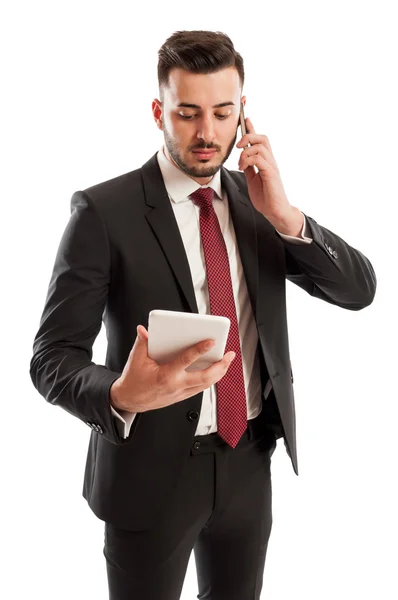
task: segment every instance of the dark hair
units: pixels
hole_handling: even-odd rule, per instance
[[[163,89],[169,85],[169,72],[174,68],[181,68],[194,73],[206,74],[230,67],[235,67],[238,72],[242,89],[244,82],[244,69],[242,56],[235,51],[232,41],[225,33],[202,30],[194,30],[192,31],[177,31],[168,38],[158,51],[159,58],[158,63],[158,77],[160,98],[163,103]]]

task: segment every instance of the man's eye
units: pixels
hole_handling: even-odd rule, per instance
[[[181,118],[187,120],[191,120],[197,115],[190,115],[188,116],[184,115],[180,115]],[[220,119],[225,119],[230,115],[215,115]]]

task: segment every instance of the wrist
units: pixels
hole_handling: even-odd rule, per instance
[[[125,411],[135,413],[144,412],[141,407],[137,404],[135,399],[133,404],[131,400],[131,394],[129,394],[127,389],[123,392],[121,383],[119,378],[112,383],[109,391],[110,405],[116,410],[121,411]]]
[[[279,232],[283,234],[290,235],[295,237],[299,237],[303,228],[304,222],[304,215],[297,207],[291,206],[291,210],[286,214],[278,218],[272,219],[271,223],[275,228]]]
[[[125,410],[125,409],[120,400],[119,387],[119,379],[116,379],[112,384],[109,391],[110,403],[113,408],[117,410]]]

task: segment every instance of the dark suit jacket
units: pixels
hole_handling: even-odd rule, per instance
[[[148,314],[153,309],[198,312],[188,260],[155,154],[141,168],[74,194],[71,201],[72,213],[59,245],[39,329],[35,338],[29,372],[35,387],[48,402],[59,406],[92,427],[85,470],[83,493],[94,513],[101,519],[127,529],[135,530],[147,528],[173,488],[188,458],[201,408],[203,392],[168,407],[141,413],[135,417],[128,439],[121,439],[110,408],[109,388],[122,371],[136,337],[137,324],[148,326]],[[273,226],[251,205],[244,173],[221,168],[221,181],[228,194],[230,210],[254,316],[258,329],[262,366],[271,377],[274,397],[280,416],[285,447],[298,476],[293,378],[289,352],[285,292],[286,278],[314,297],[350,310],[360,310],[373,302],[376,286],[375,274],[369,259],[306,214],[313,240],[311,244],[294,244],[280,237]],[[104,320],[108,342],[105,366],[92,363],[92,346]]]

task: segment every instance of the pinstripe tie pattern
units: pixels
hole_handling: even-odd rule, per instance
[[[218,433],[228,445],[235,448],[247,427],[247,406],[238,325],[227,250],[216,213],[213,206],[214,189],[201,187],[188,196],[201,208],[199,213],[201,238],[204,251],[210,303],[210,314],[229,317],[231,323],[225,351],[233,351],[237,354],[230,365],[226,374],[216,383],[217,401],[217,427]]]

